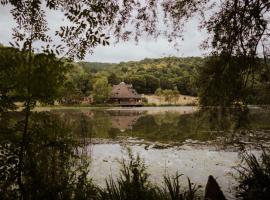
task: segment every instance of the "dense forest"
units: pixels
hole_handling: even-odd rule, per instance
[[[180,93],[186,95],[196,95],[196,90],[194,84],[196,74],[196,70],[203,65],[204,59],[199,57],[188,57],[184,58],[170,57],[164,57],[166,58],[152,59],[146,59],[139,61],[121,62],[117,64],[83,62],[77,63],[84,68],[85,73],[86,72],[95,74],[97,77],[102,76],[107,76],[109,84],[113,85],[118,83],[122,81],[133,84],[133,85],[138,92],[148,94],[153,94],[158,88],[165,89],[174,89],[176,86]]]
[[[90,95],[97,96],[96,102],[105,102],[109,95],[110,87],[123,81],[124,82],[132,85],[140,94],[157,94],[161,91],[168,91],[175,92],[182,95],[199,96],[201,105],[220,105],[227,106],[239,102],[246,104],[267,104],[270,102],[269,93],[269,78],[266,70],[261,67],[264,61],[263,59],[258,59],[257,64],[258,70],[250,72],[250,76],[246,76],[241,75],[243,72],[234,66],[221,69],[222,63],[221,57],[210,56],[205,58],[199,57],[167,57],[155,59],[151,59],[147,58],[140,61],[134,61],[115,63],[79,62],[73,64],[73,66],[67,77],[68,77],[64,87],[63,86],[64,103],[78,103],[79,100]],[[238,60],[235,60],[237,66]]]
[[[106,91],[110,91],[108,88],[121,82],[132,84],[137,91],[142,94],[154,94],[158,88],[169,91],[175,91],[183,95],[197,96],[197,88],[195,84],[198,69],[203,66],[204,59],[199,57],[189,57],[185,58],[169,57],[154,59],[146,59],[139,61],[135,61],[115,63],[78,62],[73,64],[73,67],[67,75],[67,80],[64,87],[63,86],[64,103],[76,103],[76,99],[78,100],[91,95],[95,96],[96,92],[101,97],[97,98],[97,102],[104,102],[104,101],[108,95]],[[98,87],[98,91],[94,90]],[[99,94],[103,92],[103,96]]]
[[[268,71],[269,61],[266,61],[267,65],[265,67],[265,60],[261,59],[256,60],[257,70],[250,71],[248,75],[243,75],[243,70],[237,66],[243,62],[241,58],[235,58],[231,65],[223,66],[223,58],[214,56],[204,57],[167,57],[155,59],[151,59],[147,58],[140,61],[133,61],[116,63],[74,62],[67,59],[58,59],[52,53],[48,56],[44,54],[35,54],[33,62],[36,62],[37,66],[33,66],[29,86],[25,86],[25,78],[28,74],[28,68],[22,68],[20,60],[27,59],[25,53],[13,47],[7,47],[1,46],[0,51],[1,57],[6,60],[2,65],[6,65],[10,62],[14,62],[13,68],[1,68],[1,79],[2,94],[13,101],[22,101],[25,89],[33,90],[33,92],[39,93],[36,100],[43,103],[43,100],[38,100],[44,97],[46,102],[53,102],[50,96],[43,96],[48,92],[49,83],[54,85],[55,91],[49,91],[56,93],[55,99],[62,104],[78,104],[85,100],[93,97],[94,103],[105,103],[109,97],[112,86],[124,82],[132,85],[140,94],[152,94],[173,100],[178,94],[199,97],[200,104],[205,106],[214,105],[229,106],[233,104],[269,104],[270,100],[270,80]],[[43,69],[44,73],[37,76],[35,74],[48,62],[47,69]],[[58,66],[59,71],[52,73],[51,68],[55,66]],[[45,84],[39,84],[43,79],[51,80]],[[51,56],[54,61],[47,60]],[[12,60],[15,55],[17,60]],[[10,79],[10,74],[14,75]],[[35,82],[38,84],[30,84]]]

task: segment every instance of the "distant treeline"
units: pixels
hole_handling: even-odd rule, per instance
[[[83,62],[79,62],[78,65],[83,68],[83,71],[96,77],[106,76],[110,85],[118,84],[122,81],[132,84],[135,89],[140,93],[149,94],[153,94],[158,88],[165,89],[173,89],[177,88],[180,94],[196,96],[197,92],[195,84],[194,85],[197,73],[197,69],[203,65],[204,59],[200,57],[188,57],[184,58],[170,57],[164,57],[166,58],[152,59],[146,59],[139,61],[121,62],[116,64],[110,63]]]
[[[105,85],[99,85],[97,86],[106,90],[106,83],[110,86],[117,84],[123,81],[132,85],[139,93],[148,94],[154,94],[158,89],[179,91],[181,95],[199,96],[201,106],[202,105],[210,106],[214,105],[229,106],[236,103],[245,104],[270,104],[270,86],[269,61],[262,59],[250,60],[246,58],[238,57],[232,57],[229,62],[223,56],[211,56],[206,58],[198,57],[167,57],[156,59],[146,59],[139,61],[135,61],[115,63],[77,62],[76,65],[77,74],[73,79],[80,81],[76,84],[82,89],[78,89],[84,93],[87,91],[95,93],[95,82],[99,79],[107,80]],[[80,70],[80,77],[75,78]],[[250,68],[251,62],[254,67]]]
[[[247,57],[239,56],[230,57],[224,56],[210,56],[205,58],[199,57],[167,57],[156,59],[146,59],[139,61],[135,61],[115,63],[79,62],[76,63],[66,59],[59,60],[53,53],[32,55],[34,60],[32,64],[27,63],[29,56],[25,52],[15,48],[0,46],[0,56],[1,60],[0,67],[0,108],[4,107],[11,102],[23,101],[27,97],[39,102],[52,103],[57,99],[60,103],[67,104],[76,104],[85,101],[105,104],[110,96],[111,87],[116,84],[123,82],[130,84],[141,94],[153,94],[167,96],[168,101],[180,95],[199,96],[199,103],[203,106],[221,106],[225,107],[237,104],[270,104],[270,64],[269,60],[260,58],[252,59]]]

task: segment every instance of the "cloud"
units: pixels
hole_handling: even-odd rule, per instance
[[[206,52],[200,49],[200,44],[205,40],[207,35],[206,32],[198,30],[198,20],[194,19],[185,25],[184,40],[179,40],[179,46],[176,48],[173,43],[169,43],[166,38],[159,38],[155,40],[150,38],[146,39],[142,38],[137,45],[134,41],[123,42],[117,43],[119,44],[103,47],[104,46],[97,47],[92,55],[87,55],[85,60],[89,61],[110,62],[116,62],[134,60],[141,60],[145,58],[156,58],[168,56],[176,56],[180,57],[195,56],[201,56]]]
[[[204,52],[198,47],[206,37],[206,33],[198,30],[198,20],[194,19],[187,23],[185,27],[184,40],[182,41],[179,40],[179,44],[178,49],[174,47],[173,43],[169,43],[165,38],[160,37],[155,40],[150,38],[142,38],[137,45],[134,41],[120,42],[116,44],[112,44],[109,46],[99,46],[95,48],[93,54],[87,54],[85,58],[86,61],[104,62],[117,62],[135,60],[141,60],[145,58],[156,58],[168,56],[202,56]],[[12,41],[12,28],[16,25],[10,13],[10,7],[6,7],[0,6],[0,43],[7,45]],[[53,11],[50,11],[47,17],[48,23],[51,30],[49,34],[53,34],[60,24],[63,24],[67,23],[63,20],[62,13]]]

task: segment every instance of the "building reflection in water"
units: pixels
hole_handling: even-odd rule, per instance
[[[107,112],[109,113],[111,120],[112,128],[115,128],[121,130],[119,131],[124,132],[127,130],[132,130],[133,125],[137,122],[137,120],[145,114],[145,111],[139,111],[121,110],[112,110]]]

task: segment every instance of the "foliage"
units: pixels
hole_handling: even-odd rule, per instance
[[[190,12],[188,9],[194,5],[184,2],[183,5],[167,0],[161,3],[155,0],[143,3],[139,1],[129,0],[125,1],[121,0],[117,1],[90,1],[84,0],[79,2],[75,1],[68,2],[55,0],[20,0],[16,1],[8,0],[0,0],[1,6],[10,6],[12,15],[17,25],[13,32],[16,41],[22,48],[33,49],[27,45],[32,46],[32,42],[38,40],[45,43],[43,50],[53,51],[58,54],[63,54],[69,57],[82,59],[88,51],[92,51],[97,45],[108,45],[111,34],[117,41],[121,40],[126,41],[132,38],[136,41],[145,34],[149,37],[156,38],[161,35],[167,37],[169,41],[176,38],[181,37],[183,29],[183,22],[180,20],[188,19]],[[54,34],[49,34],[49,25],[46,16],[48,16],[52,10],[62,13],[67,23],[58,26]],[[158,7],[163,12],[164,16],[160,20],[157,16]],[[177,13],[173,13],[176,9],[174,8],[179,8],[180,10],[187,9],[185,12]],[[161,22],[166,28],[163,30],[158,26]],[[57,41],[58,45],[53,46],[53,41]],[[201,1],[198,5],[204,5]],[[135,29],[131,32],[130,27]],[[196,10],[192,8],[191,12]],[[50,43],[50,46],[45,46]]]
[[[152,75],[146,75],[148,74],[144,75],[144,76],[146,83],[145,87],[147,90],[146,89],[145,93],[152,94],[156,91],[157,87],[158,89],[160,85],[160,80],[154,76]]]
[[[0,85],[1,89],[1,93],[3,97],[0,100],[2,105],[8,108],[16,101],[23,101],[21,102],[31,101],[31,105],[33,105],[38,101],[42,103],[53,103],[55,99],[59,97],[59,90],[63,83],[65,79],[65,74],[69,68],[69,64],[62,61],[56,58],[54,54],[39,54],[31,55],[31,58],[29,58],[28,53],[19,50],[14,48],[2,47],[0,49],[0,56],[2,61],[0,65],[1,75]],[[28,65],[30,59],[31,59],[31,66]],[[9,104],[10,106],[5,105]]]
[[[208,0],[174,1],[166,0],[161,2],[156,0],[144,2],[130,0],[126,1],[81,1],[65,2],[53,0],[40,0],[31,1],[27,0],[12,1],[8,0],[1,0],[1,6],[10,5],[12,15],[17,25],[13,33],[15,41],[13,45],[33,53],[33,42],[40,41],[46,44],[41,51],[64,55],[74,58],[82,59],[88,51],[100,44],[109,45],[109,35],[113,35],[117,41],[133,38],[137,41],[145,34],[152,37],[166,36],[168,40],[177,43],[176,38],[181,37],[187,20],[199,14],[201,27],[207,30],[209,37],[202,46],[211,49],[211,56],[220,56],[224,62],[220,70],[213,71],[212,76],[216,73],[218,78],[225,66],[230,66],[228,72],[241,81],[249,80],[249,84],[241,85],[240,100],[247,104],[246,99],[252,99],[257,94],[261,95],[260,102],[267,103],[269,99],[269,18],[270,6],[268,1],[254,0],[223,0],[218,3]],[[152,59],[145,59],[142,66],[138,67],[135,73],[128,73],[128,67],[119,65],[119,79],[134,82],[134,87],[141,93],[152,93],[159,87],[166,89],[172,89],[176,86],[181,94],[196,95],[197,93],[193,77],[181,72],[175,68],[161,69],[162,74],[170,74],[169,79],[147,66],[147,62],[154,64]],[[68,25],[63,26],[59,25],[54,37],[48,35],[49,27],[46,16],[50,10],[56,10],[63,13]],[[233,86],[240,83],[233,83],[232,85],[228,85],[226,91],[219,94],[219,98],[229,93],[229,97],[224,104],[233,104],[240,97],[235,95]],[[255,81],[262,82],[261,86],[255,90],[249,91]],[[61,45],[51,46],[56,37],[60,37]],[[262,65],[257,63],[258,57],[263,57]],[[157,10],[161,11],[163,17],[158,17]],[[242,59],[241,63],[234,64],[236,59]],[[211,74],[204,74],[206,81]],[[161,22],[166,28],[160,29]],[[112,84],[120,80],[114,81],[108,81]],[[134,31],[130,31],[130,27],[134,27]],[[148,73],[143,73],[147,67]],[[131,61],[130,66],[135,65]],[[173,72],[177,76],[172,76]],[[233,69],[239,67],[239,70]],[[258,75],[254,74],[259,71]],[[159,86],[157,84],[159,78]],[[226,59],[223,59],[224,54]]]
[[[163,190],[161,193],[162,198],[160,199],[169,200],[197,200],[201,199],[197,193],[199,188],[199,187],[191,183],[190,179],[188,177],[188,189],[182,188],[182,186],[180,182],[180,177],[183,175],[179,175],[177,172],[175,175],[175,176],[164,175],[164,182],[165,186]]]
[[[0,195],[1,199],[17,199],[21,196],[26,199],[88,199],[96,195],[97,190],[88,177],[88,162],[82,156],[77,153],[76,149],[81,147],[79,143],[72,137],[69,127],[64,123],[51,116],[45,113],[36,113],[31,116],[29,124],[29,131],[27,135],[27,145],[25,149],[25,154],[23,160],[22,174],[19,174],[19,158],[20,146],[23,145],[20,141],[22,136],[20,128],[21,124],[20,120],[16,122],[14,127],[6,125],[9,130],[6,135],[6,139],[1,138],[0,143],[1,152],[6,152],[0,155],[0,161],[1,165],[0,172],[1,177],[0,184]],[[17,185],[21,175],[22,177],[22,186]]]
[[[73,79],[70,83],[75,89],[75,95],[70,96],[76,98],[77,95],[81,98],[86,96],[92,92],[92,85],[98,78],[106,77],[110,85],[118,84],[122,81],[132,84],[139,93],[152,94],[159,88],[163,90],[167,90],[168,96],[167,100],[174,102],[177,98],[172,98],[171,91],[177,89],[180,94],[185,95],[199,96],[201,106],[215,105],[228,106],[239,103],[248,104],[269,104],[269,91],[268,76],[265,70],[263,59],[248,59],[243,56],[232,57],[225,55],[216,55],[203,58],[175,58],[175,57],[156,59],[147,59],[136,62],[125,62],[117,64],[112,64],[108,67],[105,63],[100,63],[99,70],[94,72],[84,71],[85,66],[91,68],[92,63],[83,62],[83,70],[80,66],[74,65],[80,72],[81,76],[76,72],[71,72],[71,76],[78,77]],[[253,70],[253,76],[250,72],[250,64],[255,62],[258,70]],[[69,88],[65,94],[68,95],[71,90]],[[84,87],[86,92],[81,92]],[[82,77],[89,77],[87,80]]]
[[[214,54],[220,56],[225,64],[220,65],[221,70],[216,70],[217,78],[224,70],[226,73],[225,77],[232,81],[232,85],[222,79],[221,84],[229,84],[228,86],[220,88],[216,88],[216,91],[210,90],[213,93],[220,89],[224,92],[218,96],[225,98],[226,104],[231,103],[235,103],[235,100],[239,99],[239,95],[243,103],[247,103],[244,98],[249,97],[245,90],[249,90],[250,86],[252,87],[257,80],[263,84],[269,85],[268,81],[263,80],[260,74],[265,74],[265,70],[269,72],[269,25],[270,25],[268,17],[270,10],[270,5],[268,1],[252,0],[241,0],[237,1],[229,0],[225,0],[220,3],[220,8],[207,20],[204,23],[208,31],[212,36],[210,41]],[[235,87],[238,88],[240,95],[235,91]],[[263,58],[262,62],[258,62],[258,58]],[[229,78],[229,76],[234,77],[235,81]],[[223,66],[227,66],[227,73]],[[211,74],[205,77],[211,78]],[[263,91],[267,91],[265,87]]]
[[[228,57],[227,55],[223,55],[219,56],[212,56],[207,58],[204,66],[198,69],[198,77],[197,82],[198,94],[201,106],[230,106],[236,104],[268,104],[268,98],[266,94],[268,90],[268,84],[267,84],[259,78],[261,73],[261,69],[263,69],[262,59],[249,59],[243,56]],[[250,74],[250,65],[252,62],[256,65],[257,69],[252,71],[252,77]]]
[[[245,82],[241,75],[242,71],[237,60],[232,60],[228,62],[225,58],[219,57],[210,57],[206,62],[204,66],[199,73],[198,83],[200,104],[204,106],[217,106],[219,105],[224,107],[229,106],[233,103],[236,103],[245,101],[245,90],[244,86]]]
[[[178,174],[174,177],[175,176],[170,177],[170,175],[164,176],[164,183],[163,187],[157,186],[152,185],[148,179],[149,175],[146,171],[146,167],[144,163],[138,155],[135,157],[128,149],[128,153],[129,159],[121,161],[122,167],[121,172],[121,176],[115,181],[111,176],[109,180],[106,180],[106,188],[101,191],[101,199],[106,199],[113,200],[117,199],[126,200],[149,200],[153,199],[158,200],[198,200],[200,199],[197,193],[198,187],[192,184],[188,178],[188,189],[182,188]]]
[[[136,91],[140,93],[144,93],[144,90],[146,86],[146,81],[144,77],[140,75],[135,75],[131,77],[126,77],[125,82],[133,85],[133,87]]]
[[[99,71],[110,68],[115,66],[115,64],[113,63],[108,63],[92,62],[86,62],[80,61],[82,62],[78,62],[77,64],[82,67],[85,72],[90,73],[97,73]]]
[[[116,85],[120,83],[120,79],[113,71],[108,77],[108,82],[111,86]]]
[[[28,199],[145,199],[170,200],[177,199],[190,200],[201,199],[199,195],[199,188],[188,180],[187,186],[182,185],[181,175],[177,174],[174,176],[165,175],[163,184],[155,184],[149,181],[149,176],[145,162],[138,156],[134,156],[129,150],[127,159],[121,161],[122,166],[119,178],[111,177],[107,180],[107,185],[104,189],[96,186],[89,177],[89,166],[85,156],[82,152],[84,148],[82,141],[84,137],[92,137],[87,133],[106,125],[100,123],[105,118],[104,115],[90,118],[87,112],[79,113],[75,111],[67,113],[68,116],[76,114],[78,118],[70,120],[64,117],[64,112],[59,115],[56,111],[52,113],[33,113],[30,118],[29,125],[29,131],[27,135],[27,145],[25,150],[24,163],[22,172],[23,182],[23,191],[18,185],[18,156],[20,152],[22,124],[23,114],[18,112],[8,113],[2,116],[0,126],[1,130],[0,141],[0,195],[1,199],[17,199],[21,197],[20,193],[25,192],[24,197]],[[260,160],[249,154],[243,154],[245,163],[239,169],[239,198],[250,199],[267,199],[269,191],[269,152],[265,150]],[[158,115],[145,117],[132,129],[132,134],[136,136],[141,133],[140,124],[142,121],[145,123],[144,128],[148,136],[160,134],[158,131],[166,133],[165,137],[171,136],[175,138],[175,134],[179,133],[177,130],[190,130],[188,137],[199,128],[193,126],[197,124],[204,130],[215,130],[219,127],[212,127],[205,122],[204,116],[195,116],[200,118],[196,121],[190,114],[180,116],[176,113],[166,113],[163,115]],[[176,132],[171,134],[171,127],[175,127]],[[261,112],[252,118],[257,119]],[[79,130],[83,132],[78,136]],[[220,119],[220,123],[226,120]],[[108,126],[107,131],[112,130]],[[182,138],[184,132],[180,132]],[[215,125],[219,123],[213,121]],[[215,115],[214,118],[220,118]]]
[[[159,88],[155,91],[154,95],[155,94],[158,98],[160,102],[162,100],[163,90],[161,88]]]
[[[159,99],[159,100],[163,99],[167,102],[172,103],[173,101],[176,105],[176,103],[179,98],[179,94],[180,96],[179,92],[176,87],[173,90],[169,89],[161,90],[163,89],[159,88],[155,91],[155,95],[157,95]]]
[[[9,109],[14,109],[15,107],[14,101],[15,101],[14,97],[16,96],[12,95],[12,91],[16,88],[16,78],[13,76],[17,69],[17,74],[18,72],[18,68],[21,63],[20,62],[22,56],[20,52],[15,49],[11,48],[8,48],[0,47],[0,56],[1,60],[0,67],[0,113]]]
[[[241,154],[244,162],[241,166],[238,167],[237,170],[239,174],[238,181],[239,179],[239,186],[237,196],[238,197],[244,200],[254,200],[252,199],[264,200],[269,199],[270,193],[270,154],[269,150],[265,149],[263,149],[260,159],[257,158],[254,154],[246,152],[246,151]]]
[[[100,78],[94,83],[93,88],[93,98],[96,103],[103,103],[107,101],[105,100],[108,100],[110,96],[111,88],[109,84],[108,85],[108,80],[105,78]]]
[[[78,58],[82,58],[90,48],[97,46],[99,44],[108,45],[108,38],[101,30],[105,24],[110,24],[111,19],[116,15],[107,15],[108,13],[112,13],[116,7],[115,3],[93,2],[68,2],[45,0],[47,1],[37,0],[33,1],[25,0],[14,1],[4,0],[1,1],[1,5],[9,5],[11,8],[11,13],[16,23],[17,27],[13,29],[13,35],[16,42],[13,44],[24,49],[32,49],[32,42],[39,40],[46,44],[42,47],[43,51],[59,54],[62,54],[72,58],[76,57]],[[53,36],[48,34],[49,28],[46,16],[50,10],[55,10],[60,11],[69,23],[66,26],[60,25]],[[58,36],[60,39],[57,46],[51,44]]]
[[[91,75],[84,72],[84,70],[79,66],[75,64],[72,64],[71,68],[68,72],[65,77],[65,80],[61,88],[61,97],[60,102],[64,104],[74,104],[79,103],[84,99],[82,98],[87,97],[90,95],[90,91],[92,91],[93,85],[93,81]]]
[[[89,72],[89,70],[85,70],[86,73],[90,73],[94,77],[106,76],[108,80],[111,85],[118,84],[122,81],[132,84],[135,89],[140,93],[153,94],[159,87],[163,89],[173,89],[176,87],[181,94],[186,95],[196,95],[197,88],[195,86],[196,71],[199,67],[203,65],[204,58],[194,57],[181,58],[171,57],[155,59],[145,59],[141,61],[136,62],[132,61],[128,62],[122,62],[118,64],[102,63],[96,63],[88,62],[78,63],[85,69],[89,69],[94,68],[97,70]],[[98,64],[99,67],[94,67]]]
[[[112,199],[110,200],[117,199],[129,200],[150,199],[148,200],[154,199],[155,192],[153,188],[148,180],[149,175],[146,171],[145,163],[138,157],[140,156],[134,157],[129,149],[128,154],[129,157],[128,160],[124,160],[120,163],[122,164],[121,175],[115,182],[112,177],[108,180],[106,180],[106,188],[102,194],[102,199]]]

